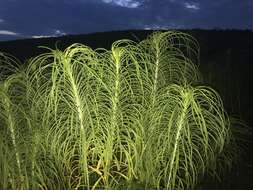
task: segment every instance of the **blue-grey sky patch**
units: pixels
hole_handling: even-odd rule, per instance
[[[72,34],[81,34],[116,30],[139,29],[175,29],[182,28],[189,29],[193,28],[212,29],[216,28],[233,29],[253,29],[253,0],[220,0],[218,1],[208,0],[119,0],[37,0],[0,0],[0,32],[0,41],[19,38],[29,38],[43,36],[50,36]]]
[[[41,34],[30,36],[33,38],[44,38],[53,37],[62,36],[66,35],[66,33],[60,30],[56,30],[58,29],[54,30],[52,34],[48,35],[39,35]]]
[[[137,8],[141,6],[143,2],[144,1],[132,0],[102,0],[102,2],[109,4],[116,5],[121,7],[130,8]]]
[[[171,24],[163,25],[157,25],[155,24],[145,25],[143,29],[148,30],[162,30],[170,28],[177,29],[181,29],[185,27],[182,25],[181,25],[174,23],[169,23]]]
[[[12,31],[4,30],[0,30],[0,35],[6,35],[15,36],[19,35],[19,34]]]
[[[199,3],[189,2],[185,2],[184,4],[185,8],[193,10],[199,10],[200,8],[200,7]]]

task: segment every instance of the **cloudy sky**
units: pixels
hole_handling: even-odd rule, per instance
[[[167,29],[194,28],[211,29],[215,28],[238,29],[249,29],[253,30],[253,0],[0,0],[0,41],[21,38],[36,38],[48,36],[57,36],[69,34],[81,34],[114,30],[137,29]]]

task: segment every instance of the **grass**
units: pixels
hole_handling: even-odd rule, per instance
[[[242,127],[237,129],[224,109],[223,102],[218,93],[213,89],[203,84],[202,77],[198,70],[199,48],[197,41],[189,35],[181,32],[172,31],[161,33],[154,33],[145,40],[139,43],[128,40],[121,40],[113,43],[111,50],[99,49],[93,50],[87,46],[80,44],[74,44],[63,51],[50,49],[48,53],[40,55],[32,59],[20,69],[16,60],[10,56],[1,53],[1,64],[0,83],[0,128],[1,132],[0,149],[0,189],[47,189],[51,190],[64,189],[83,189],[87,190],[104,189],[116,189],[125,183],[128,189],[133,189],[132,184],[138,184],[143,189],[164,189],[169,190],[194,189],[206,175],[218,179],[222,176],[222,172],[230,169],[236,160],[237,151],[240,147],[237,140],[246,130]]]

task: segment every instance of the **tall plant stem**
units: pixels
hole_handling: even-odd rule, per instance
[[[159,49],[157,45],[156,50],[156,55],[155,70],[154,82],[153,91],[153,106],[154,104],[156,99],[155,95],[156,96],[157,87],[158,83],[158,79],[159,67]]]
[[[191,96],[190,92],[187,92],[183,93],[182,111],[179,117],[179,119],[176,125],[177,127],[176,135],[175,139],[175,143],[173,148],[172,151],[172,156],[170,161],[169,170],[169,175],[167,183],[167,186],[168,188],[170,183],[174,184],[175,182],[176,181],[171,182],[172,178],[172,175],[175,174],[172,170],[173,170],[174,166],[175,159],[177,152],[178,148],[178,144],[180,139],[181,132],[184,126],[184,122],[187,112],[188,106],[189,108],[190,103],[189,99],[192,99],[188,97]]]
[[[19,177],[20,175],[20,181],[22,178],[21,165],[20,156],[18,151],[16,138],[15,125],[13,121],[15,121],[15,120],[12,115],[11,107],[9,98],[7,97],[5,97],[4,100],[4,105],[6,105],[5,108],[7,115],[7,121],[9,128],[11,136],[12,144],[14,148],[15,153],[15,157],[18,169]]]
[[[82,167],[85,177],[85,182],[87,185],[87,189],[90,189],[89,184],[89,178],[88,167],[87,152],[88,148],[86,136],[85,132],[85,128],[83,119],[84,117],[82,109],[81,99],[79,94],[76,82],[73,76],[72,69],[71,71],[70,63],[67,62],[66,65],[66,69],[69,76],[69,80],[71,85],[74,99],[77,111],[78,117],[80,124],[81,143],[81,158],[83,166],[83,169]]]
[[[104,182],[107,187],[105,188],[109,188],[109,182],[108,184],[109,174],[110,176],[109,172],[112,158],[113,154],[113,146],[114,142],[115,130],[117,130],[117,115],[119,99],[120,79],[120,58],[121,54],[120,49],[114,48],[112,50],[112,58],[115,65],[115,81],[114,85],[112,89],[112,110],[111,121],[111,125],[109,129],[108,134],[106,146],[105,159],[105,167],[104,174],[105,182]]]

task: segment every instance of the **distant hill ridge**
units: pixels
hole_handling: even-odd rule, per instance
[[[57,49],[63,50],[70,45],[74,43],[81,43],[89,46],[94,49],[104,47],[102,48],[110,49],[112,43],[117,40],[124,39],[130,39],[136,41],[140,41],[146,38],[150,34],[155,31],[149,30],[125,30],[127,31],[122,31],[102,32],[90,34],[78,35],[68,35],[60,37],[43,38],[31,39],[21,39],[17,40],[7,41],[0,42],[0,52],[5,52],[13,55],[23,62],[24,61],[32,57],[34,57],[44,52],[49,51],[38,47],[39,46],[45,46],[54,49],[59,48]],[[253,63],[251,60],[253,60],[253,31],[247,30],[208,30],[195,29],[191,30],[177,30],[188,33],[195,37],[198,41],[200,45],[201,51],[201,62],[210,62],[218,60],[223,63],[227,56],[230,56],[230,61],[240,63]]]

